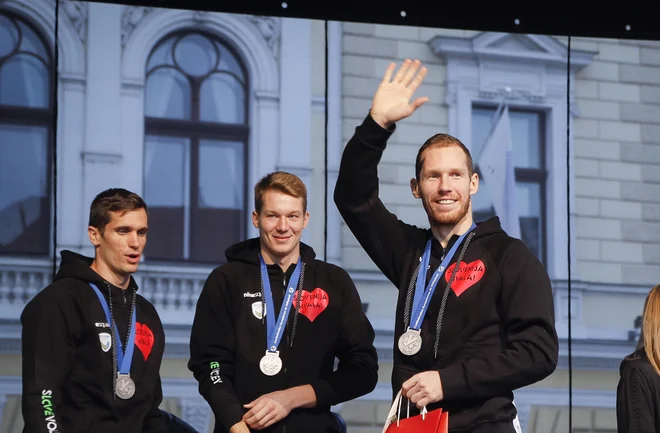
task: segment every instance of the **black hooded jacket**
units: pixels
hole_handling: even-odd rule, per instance
[[[61,251],[62,261],[54,282],[37,294],[26,306],[21,316],[23,384],[22,409],[26,433],[144,433],[166,433],[167,429],[164,418],[158,408],[163,398],[159,371],[164,348],[164,334],[161,322],[154,306],[140,295],[136,297],[136,326],[135,345],[130,373],[136,387],[135,395],[130,400],[114,399],[113,382],[116,374],[113,370],[113,351],[108,343],[111,330],[99,299],[89,283],[95,283],[108,302],[108,287],[112,292],[113,315],[124,347],[129,326],[133,291],[138,289],[132,277],[129,288],[124,290],[111,285],[89,267],[93,260],[70,251]]]
[[[265,394],[307,384],[313,387],[317,401],[316,408],[294,409],[286,418],[261,432],[305,432],[328,433],[338,431],[336,422],[329,411],[331,406],[367,394],[375,388],[378,368],[373,329],[363,311],[358,293],[349,275],[340,267],[315,259],[313,248],[301,243],[300,250],[304,265],[300,278],[303,290],[299,317],[292,308],[278,350],[284,366],[279,373],[270,377],[260,372],[259,363],[266,351],[266,319],[261,315],[262,301],[260,278],[259,239],[250,239],[230,247],[226,253],[228,263],[215,269],[208,277],[197,304],[191,337],[189,367],[198,381],[200,393],[210,405],[216,420],[215,432],[227,432],[248,411],[242,406]],[[283,301],[285,287],[296,267],[293,263],[285,273],[278,265],[268,265],[268,273],[276,312],[265,311],[277,318]],[[334,370],[335,358],[339,359],[338,369]]]
[[[510,237],[501,229],[498,218],[492,218],[478,225],[459,247],[441,278],[432,297],[421,327],[422,349],[414,356],[402,355],[397,346],[398,338],[407,328],[404,318],[406,298],[413,293],[409,286],[428,240],[432,238],[430,266],[427,272],[427,284],[446,252],[430,231],[403,222],[387,209],[379,197],[377,167],[392,131],[381,127],[368,115],[344,149],[334,196],[335,202],[347,225],[375,264],[399,290],[395,322],[392,382],[393,394],[397,393],[406,380],[417,373],[432,370],[439,370],[444,396],[441,402],[429,405],[428,411],[440,407],[449,412],[450,431],[465,432],[482,423],[510,420],[516,416],[512,391],[543,379],[555,370],[558,359],[558,339],[555,328],[553,295],[550,280],[542,265],[522,241]],[[447,297],[443,315],[439,314],[444,293],[461,252],[465,252]],[[459,237],[454,236],[447,247],[447,251]]]
[[[660,431],[660,376],[649,360],[642,346],[623,360],[620,365],[620,378],[617,386],[616,409],[618,433],[656,433]]]

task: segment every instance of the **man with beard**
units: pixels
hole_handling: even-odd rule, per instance
[[[479,181],[468,149],[456,138],[446,134],[436,134],[424,143],[417,154],[414,177],[410,182],[413,197],[421,200],[431,228],[423,229],[403,222],[387,209],[379,197],[378,166],[388,139],[395,130],[395,123],[413,114],[428,98],[411,99],[428,71],[417,61],[406,60],[395,75],[395,64],[390,64],[373,98],[371,110],[344,149],[334,196],[335,202],[347,225],[372,260],[399,291],[396,310],[392,389],[409,400],[412,414],[424,407],[429,411],[440,408],[449,413],[449,431],[478,433],[508,433],[518,429],[516,408],[513,403],[513,391],[544,379],[555,370],[558,358],[558,340],[554,324],[553,294],[549,278],[542,265],[522,241],[510,237],[502,229],[496,216],[478,224],[472,221],[471,195],[477,193]]]

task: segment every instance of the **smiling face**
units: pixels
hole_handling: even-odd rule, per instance
[[[273,189],[268,189],[262,193],[261,208],[259,212],[255,210],[252,215],[253,226],[259,229],[261,248],[261,252],[267,262],[280,264],[285,269],[290,264],[297,260],[302,233],[309,220],[309,213],[305,211],[303,198],[298,198]]]
[[[411,188],[414,197],[421,199],[425,210],[432,226],[454,226],[464,221],[471,213],[471,196],[478,191],[478,175],[470,172],[465,152],[459,146],[452,145],[440,147],[429,147],[422,152],[422,164],[418,179],[411,179]]]
[[[122,212],[109,212],[110,220],[101,230],[91,225],[88,230],[89,237],[96,250],[95,267],[101,275],[112,283],[121,287],[128,279],[131,274],[137,272],[142,253],[146,244],[148,227],[147,222],[147,214],[144,208]]]

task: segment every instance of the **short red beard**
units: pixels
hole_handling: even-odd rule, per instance
[[[470,198],[463,200],[462,197],[458,197],[460,204],[459,209],[451,212],[440,212],[433,208],[431,204],[426,199],[422,200],[424,208],[427,214],[429,221],[432,226],[436,225],[440,225],[444,226],[449,225],[455,225],[462,221],[468,213],[470,204]]]

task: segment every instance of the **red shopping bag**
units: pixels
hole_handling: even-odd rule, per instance
[[[401,419],[401,402],[402,398],[400,390],[394,401],[382,433],[448,433],[448,413],[439,408],[428,413],[425,406],[422,410],[420,414],[412,417],[408,416],[405,418]],[[407,413],[409,414],[409,403],[408,399]]]

